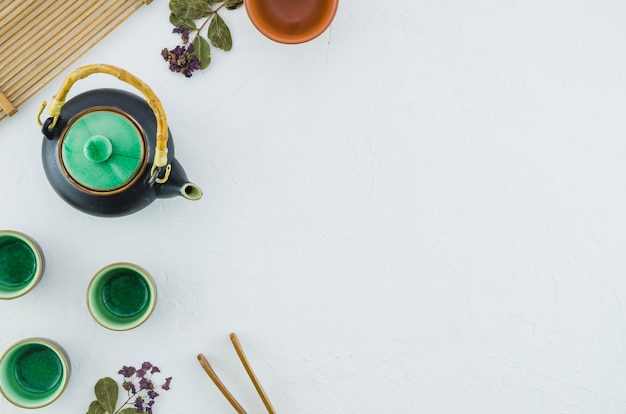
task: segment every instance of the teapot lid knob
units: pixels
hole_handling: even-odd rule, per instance
[[[83,147],[83,152],[85,157],[90,161],[94,163],[100,163],[105,161],[109,159],[113,152],[113,147],[111,141],[106,137],[102,135],[95,135],[89,138],[88,138]]]

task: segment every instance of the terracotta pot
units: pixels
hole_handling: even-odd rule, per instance
[[[280,43],[293,44],[303,43],[312,40],[324,32],[330,25],[336,13],[339,0],[246,0],[244,4],[249,17],[256,28],[263,34],[270,39]]]

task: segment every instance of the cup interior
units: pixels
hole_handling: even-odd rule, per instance
[[[89,311],[97,322],[107,328],[114,330],[124,330],[131,329],[145,322],[153,311],[156,301],[156,289],[153,281],[148,272],[138,266],[128,263],[116,263],[101,269],[93,278],[88,289],[88,303]]]
[[[16,343],[7,350],[0,360],[0,390],[7,400],[15,405],[25,408],[38,408],[49,404],[56,400],[63,392],[69,378],[69,365],[67,356],[57,344],[41,338],[31,338]]]
[[[274,41],[291,44],[306,42],[318,36],[326,30],[334,18],[338,5],[338,0],[246,0],[244,4],[250,19],[256,28],[263,34]]]
[[[40,278],[43,271],[43,256],[37,244],[29,237],[21,233],[8,230],[0,231],[0,299],[12,299],[20,296],[26,293],[36,285]]]

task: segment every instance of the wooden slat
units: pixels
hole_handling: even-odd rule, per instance
[[[10,116],[16,113],[17,109],[9,100],[4,94],[0,92],[0,108],[6,113]]]
[[[55,0],[0,0],[0,120],[15,113],[17,108],[77,60],[143,5],[149,4],[152,0],[76,0],[59,2]]]
[[[123,8],[116,7],[113,14],[109,13],[103,19],[101,14],[97,13],[90,15],[89,19],[83,22],[83,25],[93,28],[86,37],[76,37],[67,39],[62,48],[55,50],[56,58],[59,62],[59,66],[51,65],[39,66],[35,70],[16,77],[16,81],[21,81],[13,86],[12,95],[21,98],[27,91],[23,91],[34,83],[42,82],[45,84],[49,82],[41,80],[47,76],[51,79],[67,67],[77,59],[72,59],[73,56],[79,57],[83,52],[88,50],[126,18],[134,9],[129,10],[126,3]],[[104,5],[110,0],[98,0]],[[53,72],[54,76],[48,76]],[[125,12],[128,15],[121,15]],[[58,70],[54,71],[58,66]]]
[[[45,62],[49,66],[54,66],[55,61],[62,61],[66,56],[65,51],[76,45],[82,38],[76,36],[69,38],[66,43],[66,38],[76,32],[84,21],[77,18],[71,14],[76,10],[68,10],[67,17],[71,19],[69,24],[63,25],[55,20],[51,20],[51,27],[55,27],[50,32],[50,38],[57,39],[63,45],[61,49],[57,48],[36,48],[34,53],[23,59],[19,64],[37,68],[33,71],[24,72],[16,77],[12,78],[12,85],[18,84],[25,78],[33,79],[39,71],[46,69],[39,64],[33,65],[34,62]],[[91,6],[78,10],[82,14],[82,18],[92,17],[98,14],[99,7],[105,4],[107,0],[96,0],[91,2]],[[4,64],[0,63],[0,70],[5,70],[11,72],[17,64],[8,62]],[[24,46],[29,50],[42,41],[41,37],[38,39],[33,39]],[[63,19],[63,13],[57,17]],[[101,21],[106,22],[106,15]],[[12,89],[16,89],[15,85]],[[65,4],[72,4],[70,2]]]
[[[25,31],[20,40],[20,42],[6,42],[0,45],[0,56],[4,55],[9,56],[22,48],[26,48],[28,44],[33,42],[33,40],[40,39],[47,35],[50,39],[53,35],[51,31],[52,29],[48,22],[53,24],[56,23],[59,16],[70,16],[74,11],[80,7],[80,3],[68,2],[64,2],[55,10],[50,14],[47,21],[40,20],[39,22],[33,22],[28,31]],[[59,28],[54,27],[54,31]]]
[[[5,22],[0,30],[0,37],[4,36],[8,33],[18,33],[25,27],[26,27],[36,19],[39,14],[34,12],[34,10],[44,4],[46,0],[32,0],[27,2],[23,2],[24,6],[21,10],[17,11],[6,16]]]

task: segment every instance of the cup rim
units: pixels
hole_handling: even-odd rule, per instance
[[[330,11],[327,15],[325,20],[322,20],[318,26],[313,30],[307,32],[300,35],[290,35],[282,33],[276,30],[262,18],[256,14],[251,4],[264,0],[245,0],[244,5],[249,19],[258,31],[268,38],[279,43],[288,44],[298,44],[305,43],[321,35],[332,23],[335,17],[338,8],[339,0],[330,0]]]
[[[49,339],[40,337],[30,337],[18,341],[9,346],[0,357],[0,367],[2,366],[2,362],[7,355],[18,347],[29,343],[43,345],[54,351],[61,363],[63,370],[63,375],[61,380],[62,384],[48,399],[44,399],[41,404],[30,405],[17,402],[12,396],[7,394],[7,392],[0,383],[0,392],[6,400],[17,407],[29,409],[41,408],[49,405],[56,401],[64,392],[67,387],[71,373],[71,367],[69,361],[69,357],[61,346],[55,342]]]
[[[18,298],[30,292],[38,283],[40,281],[44,271],[44,259],[42,250],[36,241],[31,237],[26,234],[19,231],[6,229],[8,230],[0,230],[0,239],[3,236],[10,236],[20,240],[27,244],[28,246],[35,255],[37,266],[37,270],[34,276],[28,284],[12,293],[4,293],[0,291],[0,300],[9,300]]]
[[[105,266],[96,272],[90,281],[88,286],[86,295],[88,311],[96,322],[103,327],[115,331],[125,331],[133,329],[145,323],[151,316],[156,306],[157,292],[156,285],[150,273],[142,267],[133,263],[127,262],[116,262]],[[96,282],[107,274],[109,270],[116,268],[131,268],[143,277],[148,284],[151,294],[147,310],[144,314],[130,322],[122,325],[115,323],[110,323],[100,317],[94,309],[93,304],[90,298],[92,290],[95,288]]]

